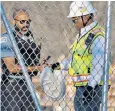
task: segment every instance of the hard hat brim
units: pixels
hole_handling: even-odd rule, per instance
[[[70,14],[66,17],[69,18],[78,17],[86,15],[93,13],[93,14],[97,12],[96,8],[95,10],[94,8],[89,14],[89,12],[81,14],[76,14],[76,15],[69,13]]]

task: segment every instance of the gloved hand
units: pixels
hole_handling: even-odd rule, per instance
[[[83,97],[84,104],[87,103],[91,102],[91,101],[95,95],[96,93],[94,89],[95,88],[91,88],[93,87],[87,85],[85,91],[83,93],[84,99]]]
[[[60,68],[60,63],[58,62],[51,65],[52,70],[59,70]]]

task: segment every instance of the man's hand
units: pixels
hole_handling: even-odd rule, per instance
[[[44,57],[43,59],[40,66],[39,65],[39,70],[41,73],[46,66],[50,66],[50,64],[48,64],[48,60],[52,57],[51,56],[47,56],[46,60]]]
[[[48,64],[44,64],[39,66],[39,71],[42,72],[43,70],[47,65]]]
[[[52,56],[47,56],[46,60],[44,57],[41,64],[49,64],[47,62],[51,57]]]
[[[53,63],[51,66],[52,70],[59,70],[60,68],[60,63],[58,61],[57,63]]]

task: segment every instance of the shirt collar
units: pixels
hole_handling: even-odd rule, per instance
[[[93,28],[97,25],[97,21],[94,21],[94,22],[87,26],[81,29],[80,36],[81,37],[84,35]]]

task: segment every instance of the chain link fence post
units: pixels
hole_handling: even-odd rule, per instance
[[[112,9],[112,1],[108,1],[107,9],[108,7],[107,12],[107,14],[106,21],[107,19],[106,24],[106,32],[105,30],[106,34],[105,35],[106,39],[105,44],[105,48],[104,63],[104,72],[103,70],[104,74],[103,73],[104,76],[104,81],[102,93],[103,97],[102,102],[102,111],[107,111],[107,107],[108,99],[107,100],[108,94],[108,87],[109,73],[110,58],[110,47],[111,33],[111,25],[112,11],[111,13]]]
[[[9,24],[6,17],[4,9],[1,3],[0,4],[1,8],[0,9],[1,16],[7,31],[9,36],[12,43],[17,57],[19,61],[20,65],[22,69],[23,75],[24,73],[25,79],[26,81],[31,94],[36,107],[37,111],[41,111],[41,108],[38,100],[34,90],[33,87],[32,83],[29,76],[26,68],[24,64],[24,62],[22,58],[20,52],[19,54],[19,50],[16,44],[16,42],[14,38]]]

